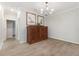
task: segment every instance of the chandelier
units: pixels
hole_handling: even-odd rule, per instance
[[[41,10],[41,15],[47,16],[53,13],[54,9],[49,9],[48,4],[48,2],[45,2],[44,4],[44,8],[41,8],[40,12]]]

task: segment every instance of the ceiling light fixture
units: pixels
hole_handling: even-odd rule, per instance
[[[48,16],[48,15],[53,13],[54,9],[50,9],[48,6],[48,2],[43,3],[45,4],[44,8],[43,8],[40,10],[42,15],[47,16]]]

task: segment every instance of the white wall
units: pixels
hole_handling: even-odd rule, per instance
[[[0,48],[1,50],[2,45],[1,47],[2,43],[1,42],[2,42],[1,38],[2,40],[2,15],[1,14],[2,14],[0,10]]]
[[[26,12],[22,11],[20,15],[19,14],[19,18],[17,18],[16,23],[16,38],[21,42],[25,42],[26,40]]]
[[[53,16],[48,16],[46,19],[46,25],[48,25],[48,35],[49,37],[58,39],[71,42],[76,43],[78,43],[79,45],[79,8],[75,8],[61,12],[59,14],[51,15]]]
[[[6,26],[5,27],[6,23],[6,22],[4,18],[4,9],[0,10],[0,50],[2,48],[3,42],[6,38],[6,30],[5,32]]]

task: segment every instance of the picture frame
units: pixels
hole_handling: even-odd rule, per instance
[[[37,25],[44,25],[44,17],[39,15],[37,17]]]
[[[30,12],[26,12],[26,20],[27,26],[30,25],[36,25],[36,14]]]

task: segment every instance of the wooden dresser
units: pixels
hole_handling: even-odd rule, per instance
[[[27,42],[30,44],[38,42],[44,40],[48,38],[48,27],[46,26],[39,26],[35,25],[31,25],[27,27]]]

